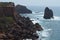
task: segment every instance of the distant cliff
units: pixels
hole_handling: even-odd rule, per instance
[[[42,18],[49,19],[53,18],[53,11],[47,7],[46,6],[44,13],[44,17]]]
[[[20,5],[16,5],[16,7],[15,7],[17,12],[20,13],[31,13],[33,12],[26,7],[27,6]]]
[[[36,34],[36,32],[38,30],[38,31],[42,31],[44,29],[41,27],[41,25],[39,25],[37,22],[36,24],[33,24],[32,21],[30,20],[30,18],[27,17],[27,18],[21,16],[15,11],[15,7],[14,4],[11,4],[12,2],[10,3],[9,1],[8,3],[6,2],[6,5],[5,2],[1,2],[1,4],[0,4],[0,40],[3,39],[3,40],[23,40],[23,39],[33,39],[33,40],[37,39],[39,36]],[[10,5],[9,4],[10,4]],[[9,6],[8,6],[9,5]]]

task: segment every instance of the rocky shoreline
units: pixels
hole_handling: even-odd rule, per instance
[[[26,17],[23,17],[16,12],[15,8],[15,4],[11,2],[0,2],[0,40],[17,40],[30,39],[34,40],[40,37],[36,34],[37,29],[38,31],[42,31],[44,29],[40,26],[42,25],[37,24],[39,23],[33,24],[29,17],[25,18]]]

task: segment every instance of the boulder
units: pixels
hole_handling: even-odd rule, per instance
[[[49,19],[53,18],[53,11],[47,7],[45,9],[43,18],[45,19]]]
[[[35,24],[36,30],[41,31],[44,29],[40,26],[42,25],[38,25],[40,24],[38,23]]]
[[[15,6],[17,13],[31,13],[33,12],[26,7],[27,6],[20,5],[16,5],[16,8]]]

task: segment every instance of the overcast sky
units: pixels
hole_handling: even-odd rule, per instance
[[[60,6],[60,0],[0,0],[0,2],[14,2],[15,4],[19,4],[29,6]]]

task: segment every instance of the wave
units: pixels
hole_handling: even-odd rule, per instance
[[[48,19],[44,19],[43,16],[44,15],[40,15],[40,16],[39,20],[50,20],[54,21],[52,20],[56,21],[60,21],[60,16],[54,16],[54,18]]]
[[[39,39],[44,40],[45,40],[49,38],[50,37],[52,33],[52,29],[45,29],[42,31],[38,31],[36,32],[39,36],[38,40],[41,40]]]
[[[32,21],[34,24],[40,22],[38,20],[32,19],[29,20],[33,20]]]
[[[53,20],[59,20],[60,22],[60,16],[54,16],[54,19],[50,19]]]
[[[46,30],[42,31],[42,36],[43,38],[46,37],[50,36],[52,29],[44,29]]]
[[[46,19],[43,18],[44,14],[44,12],[36,12],[38,13],[34,12],[32,13],[37,16],[37,18],[38,16],[40,20],[46,20]],[[60,16],[54,16],[54,18],[48,19],[47,20],[51,20],[54,21],[52,20],[59,21],[60,21]]]

